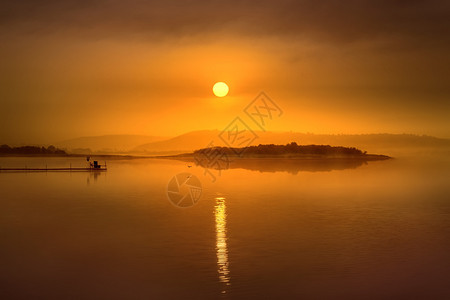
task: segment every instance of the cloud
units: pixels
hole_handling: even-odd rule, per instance
[[[218,32],[247,37],[263,37],[272,36],[326,41],[336,43],[372,39],[391,39],[400,38],[410,41],[432,41],[443,44],[448,44],[449,40],[448,36],[450,5],[448,1],[433,0],[429,1],[378,0],[374,1],[360,0],[341,1],[337,0],[316,1],[270,0],[255,1],[243,0],[220,1],[216,0],[184,1],[154,1],[132,0],[128,1],[106,0],[83,1],[25,0],[20,1],[4,0],[0,5],[0,16],[3,34],[9,33],[22,34],[68,33],[87,37],[102,38],[137,36],[146,38],[200,36]]]
[[[172,124],[179,124],[180,115],[172,114],[172,107],[183,107],[187,95],[205,109],[212,81],[224,77],[233,84],[236,97],[264,88],[284,99],[294,113],[303,113],[306,107],[324,118],[341,114],[363,120],[353,123],[353,128],[367,128],[365,116],[387,123],[372,122],[372,132],[386,126],[406,131],[428,128],[428,134],[448,134],[449,81],[450,1],[386,0],[323,0],[319,1],[291,0],[208,0],[193,1],[97,0],[2,0],[0,4],[0,84],[4,87],[0,92],[0,128],[12,128],[19,123],[25,125],[13,131],[0,133],[0,137],[38,137],[90,134],[94,129],[99,134],[124,130],[137,133],[135,123],[143,124],[155,118],[172,120]],[[101,107],[103,113],[94,119],[84,113],[88,106]],[[127,127],[116,121],[125,111],[129,117]],[[218,122],[223,112],[206,114],[211,122]],[[55,122],[62,124],[55,128]]]

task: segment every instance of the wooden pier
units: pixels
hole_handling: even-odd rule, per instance
[[[0,167],[0,172],[103,172],[107,171],[107,168],[71,168],[73,167],[67,168],[4,168]]]
[[[89,167],[72,167],[72,165],[69,166],[71,167],[61,168],[48,168],[47,166],[44,168],[30,168],[26,166],[24,167],[26,168],[4,168],[0,166],[0,173],[3,172],[103,172],[107,171],[107,167],[105,162],[105,165],[96,164],[95,166],[93,165]]]

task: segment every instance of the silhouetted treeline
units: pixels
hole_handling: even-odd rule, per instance
[[[246,156],[253,155],[297,155],[295,154],[304,155],[346,155],[350,156],[355,155],[357,156],[366,154],[367,153],[353,147],[349,147],[322,145],[299,145],[294,142],[284,145],[280,145],[270,144],[246,147],[244,153],[241,148],[219,147],[215,147],[216,150],[227,155],[236,155],[236,153],[242,153]],[[198,154],[206,153],[211,150],[209,148],[197,150],[193,153]]]
[[[53,146],[50,146],[46,148],[44,147],[31,146],[11,147],[7,145],[1,145],[0,148],[0,154],[13,154],[34,155],[66,155],[67,153],[63,150],[57,148]]]

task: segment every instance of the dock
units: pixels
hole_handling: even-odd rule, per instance
[[[103,172],[107,171],[107,168],[71,168],[73,167],[65,168],[4,168],[0,167],[0,173],[3,172]]]
[[[55,168],[57,167],[49,168],[48,168],[47,164],[45,168],[40,168],[34,167],[30,168],[26,165],[25,168],[4,168],[0,166],[0,173],[3,172],[103,172],[107,171],[107,168],[106,161],[104,165],[99,164],[98,161],[94,161],[94,163],[89,163],[88,167],[72,167],[72,164],[70,164],[70,167],[63,167]],[[89,158],[88,161],[89,162]]]

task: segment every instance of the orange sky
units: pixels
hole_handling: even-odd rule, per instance
[[[200,129],[222,129],[235,117],[243,114],[244,107],[261,91],[265,91],[284,111],[283,117],[269,125],[269,130],[323,133],[368,133],[381,132],[426,134],[450,138],[450,103],[449,38],[445,30],[449,28],[449,5],[443,1],[431,1],[426,3],[391,1],[350,1],[345,5],[338,1],[324,1],[321,6],[311,1],[227,1],[195,1],[188,5],[181,1],[168,4],[162,1],[96,1],[81,5],[76,1],[30,1],[18,3],[4,0],[0,5],[3,19],[0,31],[0,83],[0,143],[48,143],[79,136],[111,134],[140,134],[169,136]],[[224,98],[213,97],[211,89],[216,81],[224,81],[230,86],[230,94]]]

